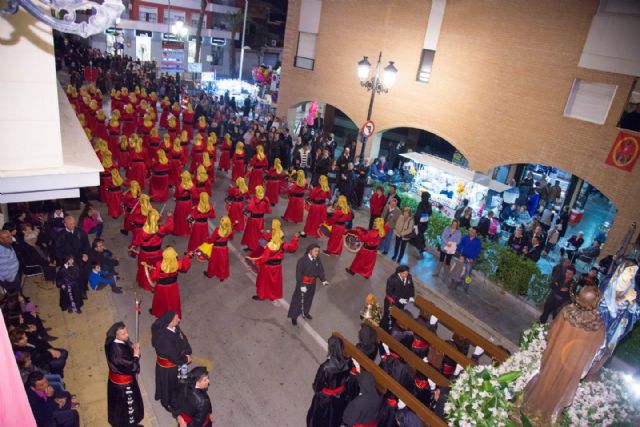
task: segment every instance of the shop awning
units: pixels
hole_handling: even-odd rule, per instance
[[[500,193],[510,189],[511,187],[498,181],[492,179],[487,175],[458,165],[438,157],[432,155],[421,153],[412,152],[401,154],[402,156],[415,162],[415,163],[424,165],[438,169],[465,180],[479,184]]]

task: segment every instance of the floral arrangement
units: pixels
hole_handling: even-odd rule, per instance
[[[535,324],[523,333],[520,343],[520,349],[499,366],[486,366],[467,367],[452,384],[448,400],[445,406],[445,412],[450,426],[513,426],[517,425],[509,418],[516,413],[515,401],[520,397],[531,378],[538,372],[542,355],[547,345],[546,338],[548,329],[546,325]],[[603,426],[627,424],[635,417],[640,416],[640,403],[629,393],[625,384],[624,374],[603,368],[599,382],[581,382],[577,389],[573,404],[564,411],[559,423],[563,426],[577,426],[596,425]],[[527,419],[521,419],[522,424],[527,425]]]

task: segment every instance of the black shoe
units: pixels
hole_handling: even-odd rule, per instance
[[[303,314],[303,317],[308,320],[312,320],[314,318],[309,314]]]
[[[349,268],[345,268],[345,271],[349,274],[353,276],[354,275],[356,274],[350,269]]]
[[[152,314],[152,310],[150,307],[148,310],[149,314]]]
[[[213,276],[207,275],[209,274],[205,271],[204,270],[203,275],[208,278],[213,278]]]
[[[304,238],[308,237],[307,236],[306,233],[302,232],[300,232],[299,237]]]
[[[70,307],[67,311],[68,313],[72,313],[73,311]]]
[[[243,251],[251,251],[251,249],[247,247],[243,248]]]
[[[78,314],[82,314],[82,310],[81,309],[77,309],[76,313]]]
[[[322,252],[326,255],[330,256],[334,255],[328,252],[326,251],[328,250],[323,250]]]
[[[395,262],[397,262],[396,257],[392,257],[391,260]]]
[[[58,337],[53,336],[46,334],[48,335],[46,335],[42,338],[47,341],[54,341],[58,339]]]
[[[122,294],[123,292],[122,288],[121,287],[113,286],[112,287],[112,292],[118,294]]]
[[[262,301],[261,297],[260,299],[259,296],[255,295],[251,297],[253,298],[251,299],[258,301]]]
[[[297,326],[297,319],[295,318],[291,318],[292,325]]]
[[[120,232],[121,234],[126,236],[128,235],[128,231],[124,229],[121,229]]]

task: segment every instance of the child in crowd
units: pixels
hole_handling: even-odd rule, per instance
[[[98,290],[98,286],[101,284],[105,284],[111,286],[112,292],[117,293],[122,293],[122,288],[116,285],[116,278],[112,275],[106,272],[101,272],[101,265],[96,262],[92,262],[91,265],[92,269],[89,276],[89,283],[92,290]]]

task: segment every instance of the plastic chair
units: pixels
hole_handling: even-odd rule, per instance
[[[44,278],[44,270],[42,266],[40,265],[27,265],[22,268],[22,274],[21,287],[24,287],[25,281],[27,278],[41,276]]]

